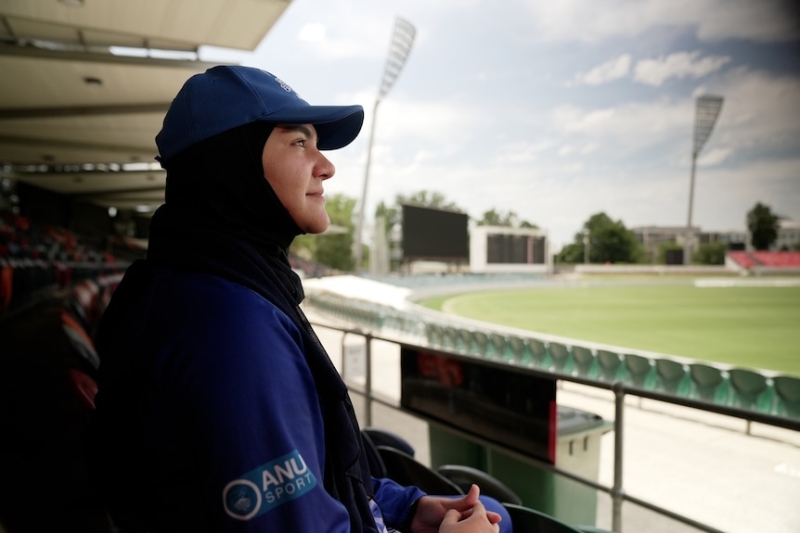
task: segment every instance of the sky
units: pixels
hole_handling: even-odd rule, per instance
[[[602,212],[628,226],[683,226],[687,224],[696,97],[710,93],[725,98],[719,119],[698,160],[691,222],[706,231],[744,231],[746,213],[758,202],[767,204],[776,214],[800,223],[800,11],[794,2],[762,0],[406,0],[399,2],[366,0],[294,0],[253,53],[236,53],[208,48],[201,51],[201,60],[233,60],[271,72],[286,81],[311,105],[361,104],[367,113],[360,137],[346,148],[328,154],[338,171],[326,184],[326,195],[340,193],[361,200],[371,125],[375,123],[366,207],[367,224],[371,224],[378,201],[393,204],[397,194],[409,195],[422,190],[439,192],[477,220],[486,210],[510,211],[548,231],[552,252],[571,242],[589,216]],[[374,110],[396,17],[405,19],[417,28],[414,45],[399,78]]]

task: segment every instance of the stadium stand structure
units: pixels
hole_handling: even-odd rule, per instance
[[[800,272],[800,252],[794,251],[729,251],[726,256],[726,265],[732,268],[736,268],[743,271],[758,274],[780,273],[793,272]]]
[[[598,382],[621,382],[632,388],[650,390],[718,405],[733,406],[761,413],[800,419],[800,378],[759,369],[742,369],[719,363],[709,364],[689,359],[596,344],[471,321],[422,308],[409,302],[402,308],[354,298],[319,288],[311,288],[307,293],[306,304],[322,314],[364,327],[383,336],[425,345],[432,348],[560,374],[564,374]]]

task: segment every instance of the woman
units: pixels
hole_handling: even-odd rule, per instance
[[[323,185],[336,171],[321,150],[342,148],[359,134],[364,114],[360,106],[310,106],[279,78],[255,68],[224,66],[211,69],[188,80],[171,105],[157,139],[161,164],[167,171],[166,200],[152,218],[147,259],[130,265],[101,322],[97,345],[102,359],[92,440],[97,476],[107,497],[111,516],[123,531],[385,531],[386,527],[415,532],[497,532],[500,515],[486,511],[475,488],[461,499],[426,497],[419,489],[370,478],[359,429],[346,388],[298,306],[303,298],[302,285],[287,260],[287,249],[297,234],[323,232],[330,224],[324,206]]]

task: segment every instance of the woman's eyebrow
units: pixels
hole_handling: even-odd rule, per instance
[[[302,133],[309,139],[315,139],[316,136],[312,130],[307,127],[303,125],[297,124],[282,124],[277,127],[283,130],[291,132],[294,131],[298,131]]]

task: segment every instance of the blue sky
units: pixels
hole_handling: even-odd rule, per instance
[[[378,108],[367,204],[368,220],[379,200],[392,203],[396,195],[437,190],[477,219],[488,209],[509,210],[549,231],[554,251],[570,241],[589,215],[602,211],[630,227],[642,225],[684,226],[687,220],[694,103],[699,94],[717,94],[726,98],[718,123],[699,160],[692,221],[706,230],[744,230],[746,212],[759,200],[781,215],[800,222],[800,17],[794,3],[759,0],[419,0],[388,2],[369,0],[294,0],[254,53],[236,54],[210,49],[202,51],[202,59],[234,59],[279,75],[312,104],[362,104],[367,112],[363,132],[351,146],[330,154],[338,172],[326,185],[327,194],[341,193],[360,199],[364,176],[369,129],[395,17],[405,18],[418,29],[414,46],[399,80]]]

